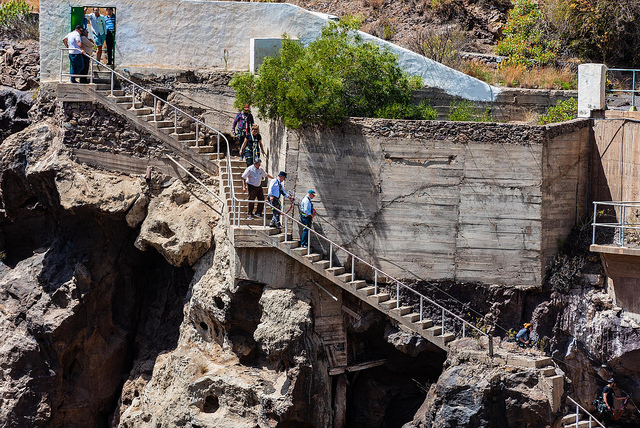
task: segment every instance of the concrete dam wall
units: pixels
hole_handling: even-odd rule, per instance
[[[337,242],[370,259],[389,274],[401,278],[446,279],[508,285],[526,288],[541,286],[546,266],[557,252],[559,241],[565,238],[588,204],[589,120],[581,120],[545,127],[513,124],[404,121],[353,118],[340,127],[321,131],[310,128],[295,132],[273,125],[269,133],[270,144],[269,163],[272,172],[281,169],[289,171],[288,187],[294,189],[300,198],[309,187],[318,191],[316,228]]]

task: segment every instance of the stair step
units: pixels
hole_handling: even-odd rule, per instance
[[[379,304],[390,299],[390,295],[387,293],[379,293],[371,296],[371,300],[372,299],[377,303]]]
[[[337,278],[344,282],[350,282],[352,279],[352,274],[350,273],[343,273],[345,274],[336,275]]]
[[[417,321],[413,323],[418,327],[418,328],[423,330],[433,326],[433,321],[429,319],[423,319],[422,321]]]
[[[326,272],[335,276],[339,275],[343,273],[344,273],[344,267],[333,267],[325,269]]]
[[[396,307],[397,303],[397,300],[393,299],[389,299],[379,304],[381,307],[387,310],[389,310]]]
[[[435,325],[437,326],[433,326],[426,329],[425,330],[427,333],[432,335],[433,336],[438,336],[442,335],[442,326],[440,325]]]
[[[158,129],[173,128],[174,123],[171,121],[163,120],[155,121],[151,120],[150,122],[149,120],[149,124],[155,125]]]
[[[306,254],[303,256],[304,258],[313,262],[320,260],[322,256],[321,254],[313,253],[307,255]]]
[[[375,287],[373,286],[367,286],[357,290],[358,293],[367,296],[372,296],[375,291]]]
[[[111,96],[110,84],[106,88],[101,88],[102,84],[99,85],[97,85],[97,90],[101,92],[103,92],[103,94],[107,96]],[[124,96],[125,92],[122,90],[113,89],[113,96],[115,97]]]
[[[541,369],[541,370],[544,376],[547,377],[556,375],[556,372],[554,367],[545,367]]]
[[[195,147],[195,139],[193,142],[193,146],[191,145],[191,141],[188,142],[191,147],[195,149],[196,153],[201,154],[217,153],[217,147],[209,146],[203,146]]]
[[[402,315],[402,317],[403,319],[408,321],[408,322],[412,323],[419,320],[420,318],[420,314],[416,313],[408,313],[410,314]]]
[[[306,255],[308,251],[308,248],[302,247],[297,247],[299,248],[294,248],[290,251],[293,253],[299,256]]]
[[[327,260],[320,260],[313,263],[314,266],[317,266],[323,269],[329,268],[328,267],[330,262]]]
[[[366,281],[362,280],[356,280],[348,283],[348,285],[352,287],[357,290],[367,286],[367,285]]]
[[[453,333],[447,332],[443,336],[439,336],[442,338],[443,344],[445,344],[454,340],[455,338],[455,334]]]
[[[400,306],[402,307],[390,309],[392,310],[389,311],[392,312],[396,314],[401,316],[406,314],[410,313],[410,312],[412,308],[411,306]]]
[[[600,426],[595,422],[591,422],[591,423],[587,420],[582,420],[584,421],[579,421],[577,425],[574,421],[574,423],[563,426],[566,428],[588,428],[590,427],[595,428]]]
[[[151,108],[146,107],[142,107],[140,108],[136,107],[136,108],[132,110],[136,116],[146,115],[147,114],[151,112]]]
[[[195,133],[192,132],[188,133],[179,133],[181,132],[177,133],[179,134],[173,133],[168,134],[179,141],[188,140],[195,140]]]
[[[575,413],[564,416],[561,421],[562,425],[573,424],[575,425],[576,420],[576,416]],[[578,422],[582,421],[584,419],[584,415],[580,412]]]

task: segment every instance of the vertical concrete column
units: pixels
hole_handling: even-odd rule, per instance
[[[583,64],[578,66],[578,117],[587,118],[591,116],[591,111],[596,110],[605,110],[606,65],[603,64]]]

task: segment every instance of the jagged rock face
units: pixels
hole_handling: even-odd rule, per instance
[[[424,403],[411,424],[406,424],[407,428],[473,427],[541,427],[550,425],[551,416],[549,402],[540,383],[541,379],[539,371],[535,369],[522,369],[491,365],[486,358],[480,358],[464,351],[452,349],[449,353],[443,373],[431,388]]]
[[[127,225],[125,215],[139,197],[141,186],[138,179],[99,173],[85,169],[69,161],[57,139],[58,129],[49,121],[34,126],[5,140],[0,147],[1,176],[0,183],[3,211],[1,219],[3,262],[0,267],[0,364],[2,376],[0,416],[3,426],[106,426],[120,393],[123,373],[127,373],[133,361],[153,361],[160,350],[174,347],[182,314],[180,302],[184,298],[191,275],[188,270],[173,268],[156,253],[142,253],[133,248],[136,232]]]
[[[33,104],[33,97],[31,93],[25,91],[21,91],[7,87],[0,87],[0,142],[12,134],[20,131],[28,126],[30,122],[28,115],[29,110]]]

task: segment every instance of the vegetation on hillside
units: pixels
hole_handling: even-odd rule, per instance
[[[39,31],[37,21],[32,14],[32,7],[24,0],[8,0],[7,2],[0,4],[0,34],[10,36],[16,38],[23,38],[38,39]]]
[[[410,76],[399,67],[396,56],[374,44],[363,42],[351,26],[341,23],[330,23],[322,32],[321,36],[306,47],[285,36],[279,56],[266,58],[255,76],[248,73],[238,74],[229,82],[236,91],[236,100],[234,106],[239,107],[246,103],[256,106],[260,117],[272,119],[281,118],[286,126],[294,129],[306,124],[335,125],[347,116],[366,117],[385,117],[423,119],[433,118],[434,112],[427,105],[411,106],[412,91],[422,85],[420,79]]]

